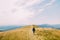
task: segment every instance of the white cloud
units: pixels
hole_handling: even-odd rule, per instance
[[[17,6],[22,7],[20,6],[25,7],[31,6],[37,3],[40,3],[45,0],[18,0],[16,3]]]
[[[3,0],[3,1],[0,1],[0,2],[3,2],[1,6],[1,3],[0,3],[0,8],[3,8],[0,10],[1,12],[0,12],[0,25],[19,25],[19,24],[32,24],[37,22],[33,22],[33,20],[35,16],[39,15],[42,12],[46,9],[44,7],[50,6],[49,5],[52,5],[55,2],[55,0],[51,0],[52,1],[46,4],[46,5],[44,5],[44,7],[40,9],[40,8],[37,10],[35,9],[35,12],[32,7],[33,5],[35,5],[35,4],[41,4],[43,1],[46,1],[46,0],[5,0],[5,1]],[[29,9],[30,6],[32,9]],[[37,24],[38,24],[38,21]],[[2,6],[3,5],[3,7]],[[3,1],[4,1],[4,2]],[[2,10],[2,11],[1,11]],[[32,11],[31,10],[32,10]]]
[[[50,2],[45,5],[44,4],[44,8],[48,7],[54,4],[56,0],[50,0]]]

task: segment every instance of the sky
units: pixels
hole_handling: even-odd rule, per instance
[[[35,25],[44,24],[60,24],[60,0],[0,0],[0,25],[28,25],[37,24]]]

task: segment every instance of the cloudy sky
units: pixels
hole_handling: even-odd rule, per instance
[[[0,0],[0,25],[23,25],[36,24],[60,24],[60,0]]]

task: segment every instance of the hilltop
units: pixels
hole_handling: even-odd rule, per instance
[[[24,26],[24,27],[13,30],[2,32],[0,32],[0,40],[60,40],[60,30],[49,28],[40,28],[39,26],[35,25],[27,25],[29,26]],[[34,27],[36,31],[35,32],[35,33],[32,32],[32,28]]]

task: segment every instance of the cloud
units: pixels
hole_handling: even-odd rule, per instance
[[[2,14],[0,15],[1,17],[0,17],[0,21],[1,23],[0,24],[3,25],[4,23],[5,25],[8,24],[8,25],[13,25],[14,24],[14,25],[22,25],[22,24],[32,24],[37,22],[33,22],[34,21],[33,19],[35,18],[36,19],[35,17],[37,17],[37,15],[40,15],[45,10],[46,7],[48,7],[51,5],[55,2],[55,0],[52,0],[49,3],[46,4],[41,9],[40,6],[37,8],[36,5],[41,4],[43,2],[47,0],[9,0],[9,1],[7,0],[5,1],[6,4],[3,3],[3,6],[5,5],[7,5],[4,7],[3,8],[1,7],[2,8],[2,12],[0,14]],[[34,7],[36,7],[35,9]],[[38,21],[37,24],[38,24]],[[6,2],[6,1],[8,1]],[[34,5],[35,5],[35,6]],[[34,7],[33,7],[34,6]],[[0,10],[1,11],[1,10]],[[2,16],[1,15],[2,15]]]
[[[22,6],[26,7],[31,6],[37,3],[40,3],[45,0],[18,0],[16,3],[17,6],[22,7],[20,6],[24,7]]]
[[[56,0],[49,0],[51,1],[44,6],[45,8],[50,6],[54,4]]]

